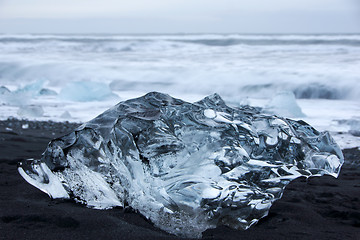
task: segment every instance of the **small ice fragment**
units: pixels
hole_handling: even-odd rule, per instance
[[[13,131],[13,129],[8,127],[6,127],[5,130],[8,131]]]
[[[43,96],[56,96],[57,94],[57,92],[53,90],[46,88],[44,88],[40,90],[39,94]]]
[[[285,92],[280,92],[274,96],[265,108],[266,112],[270,112],[280,116],[287,117],[294,117],[298,118],[301,117],[305,117],[305,114],[304,114],[299,106],[296,101],[294,94],[291,92],[283,91]]]
[[[70,113],[67,111],[65,111],[65,112],[61,114],[60,118],[70,119],[72,117]]]
[[[22,117],[39,117],[43,116],[44,112],[43,108],[41,106],[35,105],[25,105],[27,106],[22,106],[18,109],[17,114]]]
[[[22,129],[28,129],[29,128],[29,124],[27,122],[26,124],[22,124]]]
[[[356,137],[360,137],[360,119],[354,118],[345,120],[337,120],[338,124],[345,126],[349,134],[350,134]]]
[[[349,123],[350,127],[349,133],[353,135],[353,136],[360,137],[360,120],[355,120],[355,118],[352,122],[350,119]]]
[[[7,94],[11,92],[8,88],[4,86],[0,86],[0,95],[2,95]]]
[[[22,94],[29,96],[34,96],[38,95],[39,92],[44,84],[44,82],[43,80],[39,80],[39,81],[32,82],[28,84],[27,83],[24,87],[20,87],[15,91],[13,92],[17,95]]]
[[[93,101],[100,101],[119,97],[111,91],[108,85],[98,82],[76,81],[78,82],[71,82],[64,86],[61,90],[59,94],[59,98],[66,100],[82,102]]]

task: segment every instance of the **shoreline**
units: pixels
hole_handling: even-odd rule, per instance
[[[17,163],[24,158],[39,158],[50,140],[70,132],[80,124],[78,123],[8,119],[0,122],[0,193],[0,239],[71,239],[75,238],[88,239],[183,239],[166,233],[158,229],[141,215],[129,209],[116,208],[108,210],[98,210],[90,209],[72,201],[66,200],[52,200],[44,193],[27,183],[17,172]],[[328,176],[306,178],[299,178],[291,182],[287,187],[282,198],[274,203],[271,208],[268,216],[260,220],[258,224],[245,231],[229,229],[223,226],[208,230],[203,233],[203,239],[340,239],[356,239],[360,234],[360,148],[343,149],[345,161],[338,179]]]

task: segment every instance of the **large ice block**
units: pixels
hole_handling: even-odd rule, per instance
[[[247,229],[267,214],[273,202],[281,197],[285,187],[291,180],[301,176],[317,176],[328,174],[337,177],[344,159],[340,149],[327,132],[319,132],[304,122],[262,114],[258,109],[248,106],[230,107],[216,94],[209,96],[198,102],[189,103],[162,93],[152,92],[142,97],[122,102],[65,136],[51,141],[40,160],[24,160],[19,167],[20,174],[31,184],[55,198],[70,198],[94,208],[105,209],[117,206],[131,206],[153,222],[158,227],[172,234],[189,237],[201,237],[201,233],[207,229],[222,225],[226,225],[236,229]]]

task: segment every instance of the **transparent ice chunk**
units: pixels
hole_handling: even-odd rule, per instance
[[[71,82],[65,85],[61,90],[59,94],[59,98],[64,100],[68,100],[77,102],[100,101],[117,98],[118,96],[111,91],[108,85],[104,83],[99,82],[83,81],[74,81],[76,82]]]
[[[71,114],[69,113],[71,112],[66,111],[64,112],[60,115],[60,118],[68,119],[72,118]]]
[[[20,106],[17,112],[18,115],[22,117],[40,117],[44,115],[44,111],[42,107],[38,105],[23,105],[25,106]]]
[[[56,91],[46,88],[42,88],[39,93],[39,95],[46,96],[54,96],[58,95]]]
[[[11,92],[8,88],[4,86],[0,86],[0,95],[10,94],[9,93]]]
[[[162,93],[152,92],[142,97],[122,102],[65,136],[51,141],[40,160],[27,160],[22,162],[19,168],[20,174],[30,183],[55,198],[72,198],[90,207],[104,209],[116,206],[131,206],[153,222],[158,227],[172,234],[189,237],[201,237],[201,233],[207,229],[222,225],[226,225],[236,229],[247,229],[267,214],[273,202],[281,197],[285,187],[291,180],[301,176],[317,176],[328,174],[337,177],[344,160],[341,150],[327,132],[319,132],[304,122],[262,114],[255,108],[244,106],[236,108],[229,107],[217,94],[209,96],[198,102],[189,103]]]
[[[304,114],[299,106],[296,101],[294,93],[289,91],[284,91],[278,93],[272,98],[268,104],[265,109],[268,112],[274,113],[274,114],[286,117],[292,117],[296,118],[305,117],[305,114]]]
[[[352,119],[335,120],[343,127],[345,127],[346,131],[350,134],[356,137],[360,137],[360,119],[356,118],[350,118]]]

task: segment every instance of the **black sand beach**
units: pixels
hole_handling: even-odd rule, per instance
[[[180,239],[157,229],[139,214],[129,209],[93,210],[71,201],[57,200],[52,200],[44,193],[27,183],[17,172],[17,163],[24,158],[39,158],[50,140],[71,131],[77,124],[46,122],[32,122],[13,120],[0,121],[0,239],[149,239]],[[247,231],[237,231],[222,226],[203,233],[203,239],[360,239],[360,151],[356,148],[344,150],[346,161],[338,179],[328,176],[306,179],[302,178],[294,181],[288,186],[282,198],[273,205],[268,216]]]

